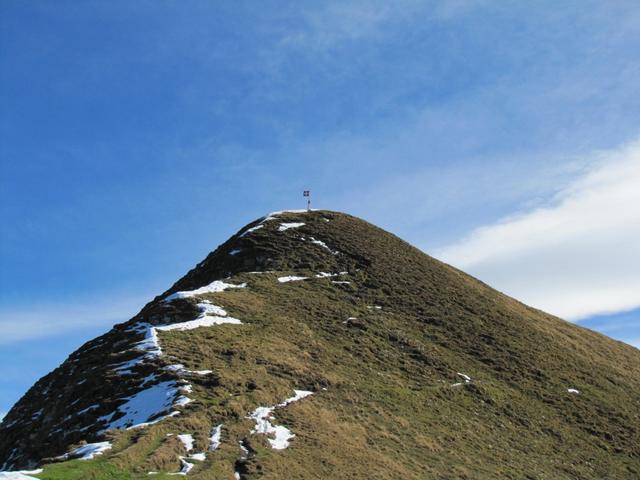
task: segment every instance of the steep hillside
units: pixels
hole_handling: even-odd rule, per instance
[[[640,479],[640,351],[517,302],[469,276],[430,257],[391,234],[349,215],[327,211],[275,213],[242,229],[164,293],[145,306],[139,314],[74,352],[61,366],[37,382],[11,410],[0,426],[0,470],[44,468],[31,476],[43,479],[113,479],[166,478],[179,472],[197,479],[570,479]]]

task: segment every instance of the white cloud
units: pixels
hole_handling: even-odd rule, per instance
[[[498,289],[531,305],[562,317],[574,320],[593,315],[632,309],[640,305],[640,140],[618,149],[597,154],[588,170],[563,189],[553,200],[550,206],[529,211],[477,229],[461,241],[435,252],[435,256],[474,275]]]
[[[53,336],[76,330],[99,326],[107,328],[117,323],[125,322],[137,313],[152,296],[136,296],[96,300],[85,299],[74,303],[64,303],[18,307],[0,310],[0,344],[8,344],[31,339]]]

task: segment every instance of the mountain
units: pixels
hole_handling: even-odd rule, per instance
[[[640,350],[532,308],[498,292],[461,271],[432,258],[393,235],[353,216],[329,211],[275,212],[243,228],[130,320],[82,346],[60,366],[37,382],[9,412],[0,425],[0,464],[4,470],[43,468],[24,475],[44,479],[119,479],[166,478],[180,473],[199,479],[640,479]]]

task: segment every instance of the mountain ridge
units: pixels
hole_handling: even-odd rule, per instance
[[[198,478],[279,478],[295,472],[295,478],[549,478],[597,478],[614,473],[617,478],[634,478],[639,472],[640,351],[524,305],[460,271],[434,259],[391,234],[350,215],[327,211],[285,211],[272,213],[245,226],[132,318],[79,348],[60,367],[38,381],[12,409],[0,426],[0,467],[7,469],[45,467],[39,478],[82,478],[89,470],[95,478],[144,478],[152,470],[160,476],[183,472]],[[83,441],[110,444],[86,463],[67,454]],[[286,403],[299,392],[310,392],[306,397]],[[126,430],[138,422],[147,426]],[[121,477],[107,477],[111,470]],[[214,435],[219,447],[212,449]]]

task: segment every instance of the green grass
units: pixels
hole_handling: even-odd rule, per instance
[[[117,467],[104,458],[100,459],[97,458],[89,461],[77,460],[68,461],[57,464],[47,465],[43,472],[36,477],[43,480],[125,480],[129,479],[140,478],[123,469]]]

